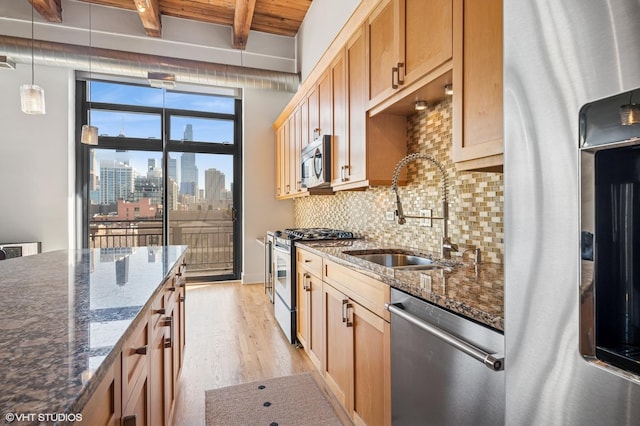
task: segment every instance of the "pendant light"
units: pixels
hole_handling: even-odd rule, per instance
[[[32,36],[31,45],[31,84],[24,84],[20,86],[21,109],[24,113],[31,114],[45,114],[45,105],[44,90],[39,86],[34,84],[34,6],[32,6],[31,17],[31,38]]]
[[[91,125],[91,96],[89,92],[88,113],[88,124],[82,125],[81,138],[81,143],[89,145],[98,145],[98,128]],[[92,69],[91,64],[92,58],[91,53],[92,42],[91,44],[92,24],[91,14],[92,6],[92,0],[89,3],[89,77],[87,83],[90,89],[92,74]]]

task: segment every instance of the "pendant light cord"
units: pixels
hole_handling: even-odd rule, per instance
[[[33,87],[34,83],[34,8],[36,8],[32,5],[31,17],[32,19],[31,34],[32,38],[31,47],[31,57],[32,61],[31,65],[32,69],[32,75],[31,84]]]

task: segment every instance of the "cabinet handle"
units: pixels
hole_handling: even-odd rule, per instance
[[[185,302],[185,296],[183,295],[184,296],[180,296],[179,301],[181,302]]]
[[[169,287],[168,290],[169,291],[175,291],[176,289],[176,288],[174,285],[173,287]]]
[[[174,324],[173,317],[169,316],[164,318],[164,321],[163,326],[167,326],[170,327],[170,337],[164,339],[164,347],[167,348],[171,348],[174,336]]]
[[[346,306],[346,327],[351,327],[353,326],[353,322],[351,321],[349,321],[349,309],[354,307],[353,306],[351,303],[347,303]]]
[[[166,311],[164,308],[160,308],[155,311],[156,314],[164,315]]]
[[[182,276],[182,272],[176,272],[175,276],[176,275],[178,277]]]
[[[392,70],[391,81],[392,79],[392,89],[397,89],[398,87],[397,81],[396,78],[398,77],[398,73],[399,73],[398,67],[393,67]]]
[[[400,62],[399,61],[397,65],[398,73],[398,83],[399,85],[403,85],[405,81],[404,80],[404,63]]]
[[[350,173],[350,166],[348,165],[344,165],[343,167],[344,171],[342,179],[343,182],[345,182],[349,180],[349,177],[348,177]]]
[[[145,345],[140,347],[134,350],[135,354],[142,355],[146,355],[147,353],[148,347],[149,346]]]
[[[343,299],[342,302],[342,322],[345,323],[347,322],[347,313],[348,299]]]
[[[122,418],[122,426],[136,426],[136,416],[134,415],[130,415]]]

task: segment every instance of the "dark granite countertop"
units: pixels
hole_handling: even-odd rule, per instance
[[[454,257],[451,261],[438,259],[438,255],[416,249],[394,245],[388,245],[378,241],[366,240],[341,240],[337,241],[303,242],[296,243],[337,263],[350,267],[388,284],[393,287],[500,331],[504,331],[504,284],[503,265],[486,263],[476,266],[468,259],[462,262]],[[397,250],[425,256],[442,263],[445,267],[440,269],[413,271],[395,270],[344,253],[353,250],[390,250]]]
[[[4,420],[7,413],[29,414],[58,413],[78,413],[111,364],[119,355],[121,347],[128,334],[140,320],[138,314],[149,305],[153,296],[158,293],[169,274],[186,250],[187,246],[166,246],[161,247],[110,248],[75,250],[63,250],[0,261],[0,311],[3,317],[0,326],[0,412]],[[17,424],[41,423],[34,421]]]

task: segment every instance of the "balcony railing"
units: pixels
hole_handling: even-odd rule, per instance
[[[231,220],[208,220],[204,223],[194,224],[193,220],[185,221],[170,221],[169,232],[169,243],[177,245],[188,245],[187,258],[189,276],[216,275],[224,275],[233,273],[233,259],[234,255],[233,238],[233,228]],[[118,220],[94,221],[90,223],[89,244],[91,248],[133,247],[162,245],[163,237],[162,221],[154,220]]]

